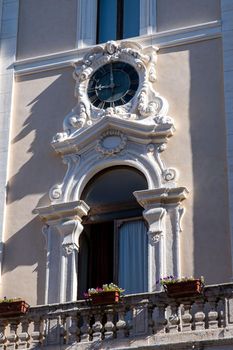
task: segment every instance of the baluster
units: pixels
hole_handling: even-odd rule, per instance
[[[90,324],[90,317],[89,313],[82,313],[83,323],[80,329],[81,331],[80,341],[83,342],[88,342],[90,339],[90,333],[91,329]]]
[[[92,326],[92,330],[93,334],[92,335],[93,341],[97,341],[102,339],[102,334],[103,326],[101,320],[102,316],[100,312],[101,311],[97,311],[95,315],[94,314],[95,319],[95,323]]]
[[[17,334],[17,330],[18,324],[19,322],[15,320],[11,320],[10,323],[10,332],[7,336],[8,344],[7,342],[6,349],[9,350],[14,350],[16,347],[16,343],[18,339]]]
[[[177,302],[171,302],[170,307],[171,305],[171,315],[169,316],[169,320],[168,329],[170,333],[174,333],[178,332],[179,328],[180,319],[178,315],[178,307],[176,303]]]
[[[60,343],[61,345],[66,344],[66,338],[67,334],[66,329],[66,315],[64,314],[62,314],[60,318]]]
[[[42,326],[42,324],[41,320],[39,316],[38,317],[34,316],[32,320],[33,322],[33,326],[34,328],[31,334],[31,341],[30,348],[35,348],[41,344],[43,337],[41,330]]]
[[[204,306],[204,302],[201,300],[197,300],[196,299],[195,304],[197,307],[197,311],[195,312],[194,319],[194,326],[195,330],[201,330],[205,329],[205,321],[204,323],[205,317],[205,313],[203,312]]]
[[[192,328],[192,323],[191,306],[192,305],[191,301],[188,300],[183,302],[183,313],[181,317],[182,321],[182,331],[187,332],[185,331],[190,331]]]
[[[8,323],[9,322],[5,321],[1,320],[0,325],[0,350],[5,350],[6,337],[5,330],[6,332],[6,327]]]
[[[104,328],[106,332],[104,334],[105,339],[112,339],[114,338],[115,328],[113,321],[113,316],[114,316],[112,308],[111,310],[107,310],[107,315],[106,313],[107,321],[104,326]]]
[[[154,326],[153,313],[154,307],[152,303],[150,302],[148,305],[148,327],[149,335],[152,335],[154,333],[153,330]]]
[[[208,300],[210,307],[210,309],[208,313],[208,326],[210,329],[214,329],[218,328],[218,316],[217,307],[216,298],[214,297],[209,297]]]
[[[71,324],[69,328],[67,329],[69,330],[68,343],[70,345],[75,344],[77,341],[78,334],[77,317],[77,313],[75,312],[71,314]]]
[[[154,333],[165,333],[166,331],[167,320],[165,314],[166,308],[166,304],[162,302],[158,302],[160,303],[157,303],[157,307],[155,308],[153,313],[154,327]]]
[[[225,299],[220,299],[217,306],[218,315],[219,315],[218,319],[219,321],[219,325],[218,323],[219,328],[224,328],[226,324],[225,317],[226,313],[225,306]]]
[[[21,324],[21,330],[18,335],[19,341],[18,345],[18,349],[24,349],[28,348],[29,345],[29,341],[30,337],[28,332],[29,324],[29,320],[27,319],[22,319]]]
[[[127,324],[125,320],[125,311],[124,309],[120,309],[118,312],[118,320],[116,324],[116,328],[117,338],[124,338],[126,335],[127,328]]]

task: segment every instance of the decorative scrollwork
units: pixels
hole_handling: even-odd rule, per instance
[[[162,100],[158,98],[154,98],[153,101],[150,101],[148,97],[148,87],[146,86],[144,86],[139,95],[138,102],[138,109],[141,115],[145,117],[154,116],[156,116],[161,109],[162,107]]]
[[[58,200],[62,195],[62,186],[57,184],[58,185],[55,185],[51,188],[49,192],[49,196],[51,200]]]
[[[75,128],[79,128],[78,129],[84,126],[86,122],[88,117],[85,104],[84,103],[80,103],[79,108],[79,115],[75,114],[72,115],[69,119],[70,124]]]
[[[68,138],[69,134],[67,131],[63,131],[65,132],[60,132],[56,134],[53,138],[52,143],[60,142],[63,141]]]
[[[172,118],[168,116],[161,116],[159,115],[154,118],[154,119],[157,124],[174,124],[173,118]]]
[[[164,181],[171,181],[175,179],[176,177],[176,170],[171,168],[168,168],[164,170],[162,176],[163,174],[163,178],[166,180]]]

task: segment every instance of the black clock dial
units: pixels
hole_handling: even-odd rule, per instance
[[[104,65],[95,72],[91,77],[89,82],[88,87],[87,93],[90,100],[93,105],[98,108],[104,108],[113,107],[126,104],[133,98],[138,88],[139,82],[139,77],[137,72],[130,64],[122,62],[113,62]]]

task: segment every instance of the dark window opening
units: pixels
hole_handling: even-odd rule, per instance
[[[148,258],[147,245],[147,233],[146,226],[142,218],[142,210],[132,193],[137,190],[142,190],[147,188],[147,182],[144,176],[137,170],[133,168],[125,166],[120,167],[116,166],[100,172],[88,183],[83,192],[81,198],[89,205],[91,209],[88,216],[83,220],[84,230],[80,236],[79,265],[78,295],[80,299],[88,288],[100,287],[104,284],[113,282],[121,285],[122,288],[126,288],[127,293],[143,292],[147,290],[147,272],[148,268],[147,263]],[[140,275],[139,279],[136,278]]]

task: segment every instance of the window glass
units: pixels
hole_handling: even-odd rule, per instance
[[[134,37],[139,35],[140,19],[140,0],[98,0],[98,9],[97,32],[97,43],[101,43],[105,42],[109,40],[117,40],[125,38]]]
[[[134,191],[139,190],[148,189],[147,182],[143,174],[136,169],[131,167],[124,166],[120,167],[116,166],[104,170],[97,174],[87,185],[82,194],[81,198],[91,207],[98,205],[110,204],[111,203],[133,202],[137,202],[133,194]]]
[[[123,38],[125,38],[134,37],[139,35],[140,17],[140,0],[124,0],[123,19]]]
[[[117,0],[99,0],[98,3],[98,19],[97,24],[98,22],[97,35],[97,43],[102,43],[111,40],[116,40],[117,20]]]

